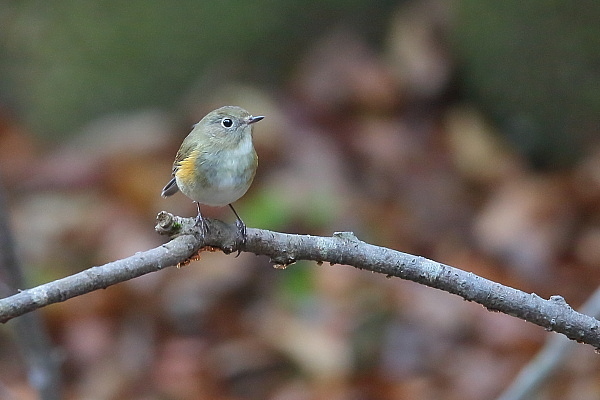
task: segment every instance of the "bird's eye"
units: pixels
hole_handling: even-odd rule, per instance
[[[232,120],[228,118],[223,118],[221,122],[221,125],[226,128],[230,128],[233,124],[233,122]]]

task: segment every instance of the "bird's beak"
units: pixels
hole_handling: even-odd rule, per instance
[[[260,121],[265,117],[263,116],[250,116],[248,119],[248,124],[252,124],[256,122]]]

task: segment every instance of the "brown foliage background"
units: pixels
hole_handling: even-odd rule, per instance
[[[382,16],[353,4],[337,14],[333,5],[308,10],[316,29],[278,28],[295,9],[271,10],[238,33],[226,29],[201,32],[207,43],[182,48],[207,63],[195,69],[196,58],[173,60],[170,75],[157,76],[156,64],[134,59],[142,50],[123,44],[120,35],[88,44],[91,54],[115,42],[113,63],[87,59],[100,71],[96,84],[110,87],[105,94],[94,89],[88,75],[76,75],[77,64],[64,59],[64,69],[52,70],[42,55],[21,53],[9,44],[40,40],[33,9],[11,9],[16,16],[33,18],[19,31],[13,23],[2,46],[12,48],[9,59],[30,62],[35,71],[4,68],[4,77],[20,76],[23,81],[7,79],[18,89],[51,71],[89,88],[48,115],[39,112],[45,103],[28,103],[18,92],[4,91],[0,112],[0,171],[7,190],[18,250],[31,286],[157,246],[163,239],[153,231],[155,214],[164,209],[183,215],[195,215],[194,205],[182,195],[164,200],[159,195],[170,174],[173,156],[190,126],[213,108],[232,103],[267,117],[255,129],[255,143],[261,164],[252,189],[235,206],[249,227],[328,236],[334,231],[352,231],[362,240],[427,257],[545,297],[560,293],[574,308],[584,302],[600,282],[600,146],[596,121],[584,113],[560,135],[541,128],[528,139],[552,149],[530,151],[521,123],[511,130],[511,109],[492,109],[494,80],[524,95],[533,92],[510,74],[476,81],[481,64],[488,70],[501,61],[479,64],[463,46],[469,36],[469,2],[420,1],[382,6]],[[243,253],[238,259],[215,252],[182,269],[167,270],[43,309],[43,314],[54,342],[63,356],[67,398],[140,399],[483,399],[498,395],[549,336],[543,330],[516,319],[494,313],[450,295],[411,283],[335,266],[302,263],[277,271],[264,259]],[[586,346],[578,346],[559,374],[542,392],[545,399],[581,399],[598,397],[599,358]],[[0,327],[0,383],[20,399],[34,398],[9,325]],[[108,26],[123,26],[124,10],[104,11]],[[179,44],[176,38],[152,50],[171,65],[167,50]],[[126,82],[150,85],[131,100],[133,89],[116,79],[121,75]],[[232,220],[228,209],[205,209],[208,216]],[[557,99],[531,95],[534,109]],[[151,40],[160,44],[161,28],[148,24]],[[537,121],[522,105],[515,120]],[[559,59],[556,69],[566,71],[578,60]],[[577,102],[566,96],[569,107],[557,110],[571,116]],[[70,98],[76,91],[53,89],[53,96]],[[67,110],[73,110],[75,121],[56,121]],[[82,11],[67,2],[63,11],[72,16]],[[48,33],[61,32],[61,24],[42,26]],[[58,36],[70,43],[78,38],[68,31]],[[147,78],[168,104],[151,97],[152,87]],[[231,44],[239,38],[247,52]],[[274,54],[259,49],[270,45]],[[131,78],[123,64],[136,73]]]

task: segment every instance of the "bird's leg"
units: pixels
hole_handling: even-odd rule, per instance
[[[246,226],[237,213],[231,203],[229,206],[235,215],[236,217],[236,226],[240,235],[241,239],[241,242],[236,243],[238,247],[238,253],[236,257],[240,255],[241,251],[241,246],[245,246],[247,239],[247,235]]]
[[[195,225],[200,227],[201,232],[203,236],[207,234],[208,230],[208,225],[205,219],[202,217],[200,209],[200,204],[197,202],[195,202],[197,206],[197,209],[198,213],[196,218]]]

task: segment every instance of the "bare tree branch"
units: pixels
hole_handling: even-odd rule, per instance
[[[217,220],[209,220],[209,233],[204,237],[199,237],[193,219],[177,217],[162,211],[158,216],[157,232],[176,237],[166,244],[130,257],[86,270],[77,274],[24,291],[0,301],[0,321],[3,322],[38,308],[142,275],[160,270],[166,267],[185,263],[202,248],[218,248],[227,253],[238,250],[269,256],[274,264],[284,267],[299,260],[309,260],[349,265],[393,277],[399,277],[456,294],[467,300],[477,302],[492,311],[499,311],[525,320],[543,327],[547,330],[561,333],[571,339],[600,348],[600,321],[572,309],[561,296],[552,296],[549,300],[511,288],[459,269],[420,257],[365,243],[357,239],[352,233],[339,232],[330,237],[287,234],[264,230],[248,228],[246,244],[240,244],[236,227]]]
[[[536,391],[549,379],[550,379],[559,368],[564,367],[564,362],[568,355],[572,353],[575,343],[562,336],[552,336],[534,358],[522,369],[511,384],[496,400],[521,400],[533,398]],[[594,293],[581,308],[582,313],[596,317],[600,314],[600,287]]]

